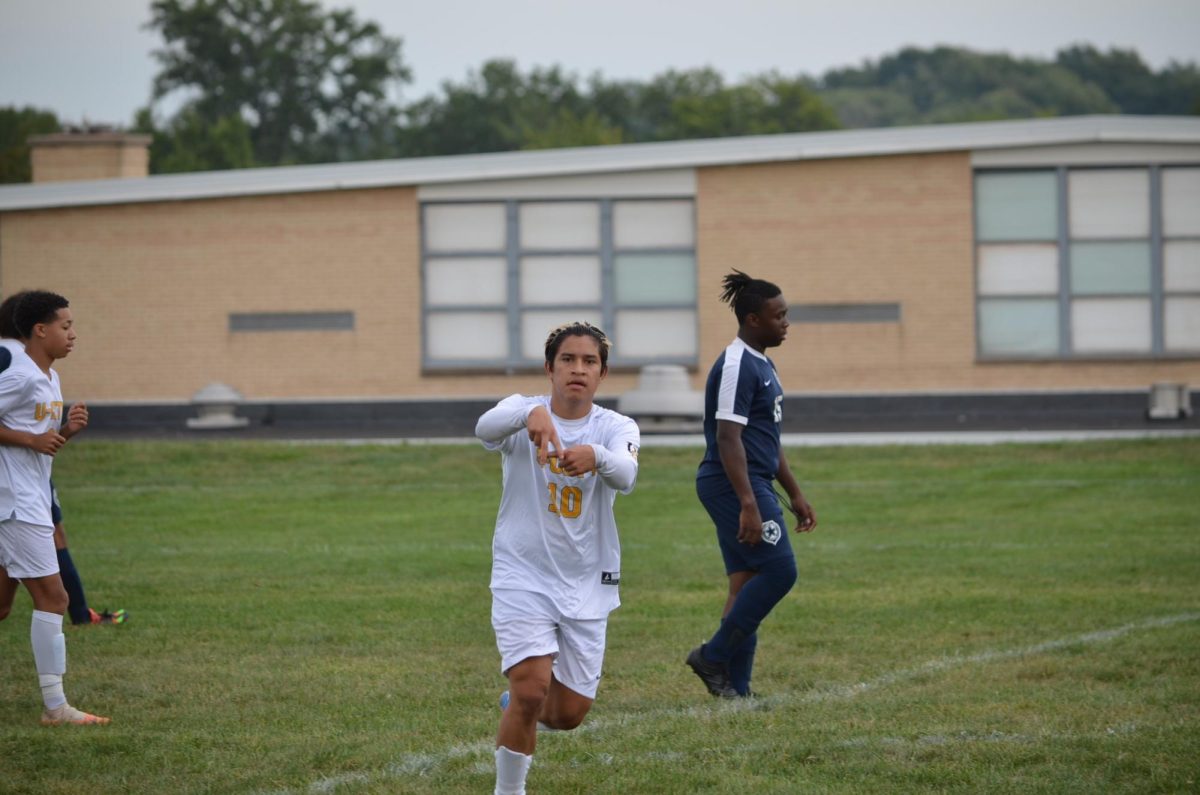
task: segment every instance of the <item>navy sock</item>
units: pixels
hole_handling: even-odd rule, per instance
[[[68,610],[72,623],[77,624],[90,623],[91,618],[82,583],[68,549],[64,548],[56,550],[60,569],[60,576],[69,598]]]
[[[741,645],[757,631],[759,625],[796,582],[797,574],[794,558],[789,556],[771,560],[741,589],[731,609],[712,638],[703,648],[703,657],[713,662],[729,662]]]
[[[757,633],[749,636],[735,652],[729,661],[729,671],[733,686],[741,696],[747,695],[750,690],[750,685],[757,642]]]

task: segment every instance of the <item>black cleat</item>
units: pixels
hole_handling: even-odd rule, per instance
[[[707,661],[702,654],[703,644],[692,650],[687,656],[686,663],[701,680],[705,685],[711,695],[722,698],[737,698],[738,694],[731,681],[727,664]]]

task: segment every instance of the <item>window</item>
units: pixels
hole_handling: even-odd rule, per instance
[[[694,364],[697,356],[694,205],[692,199],[597,199],[542,201],[427,202],[422,205],[424,349],[424,366],[431,369],[521,369],[541,366],[545,338],[552,328],[567,320],[586,320],[602,327],[614,342],[609,366],[635,366],[648,363]]]
[[[978,351],[982,358],[1060,359],[1106,357],[1151,357],[1200,353],[1200,167],[1149,166],[976,172],[975,183],[976,260]]]

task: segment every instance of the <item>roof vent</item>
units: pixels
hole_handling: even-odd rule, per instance
[[[209,384],[195,394],[192,399],[192,405],[198,409],[199,417],[187,419],[187,427],[194,430],[224,430],[242,428],[248,424],[248,419],[235,416],[234,411],[243,402],[243,396],[233,388],[225,384],[213,382]]]
[[[686,368],[676,365],[649,365],[641,369],[637,388],[620,396],[618,406],[620,412],[637,420],[642,431],[650,433],[693,433],[701,430],[704,408],[704,393],[690,389]]]
[[[1187,384],[1159,382],[1151,386],[1149,396],[1149,406],[1147,412],[1147,418],[1153,420],[1176,420],[1188,418],[1192,415],[1189,390]]]

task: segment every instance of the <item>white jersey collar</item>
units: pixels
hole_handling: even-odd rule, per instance
[[[736,336],[732,344],[743,348],[747,352],[765,361],[769,361],[767,356],[751,347],[743,340],[739,337]]]

